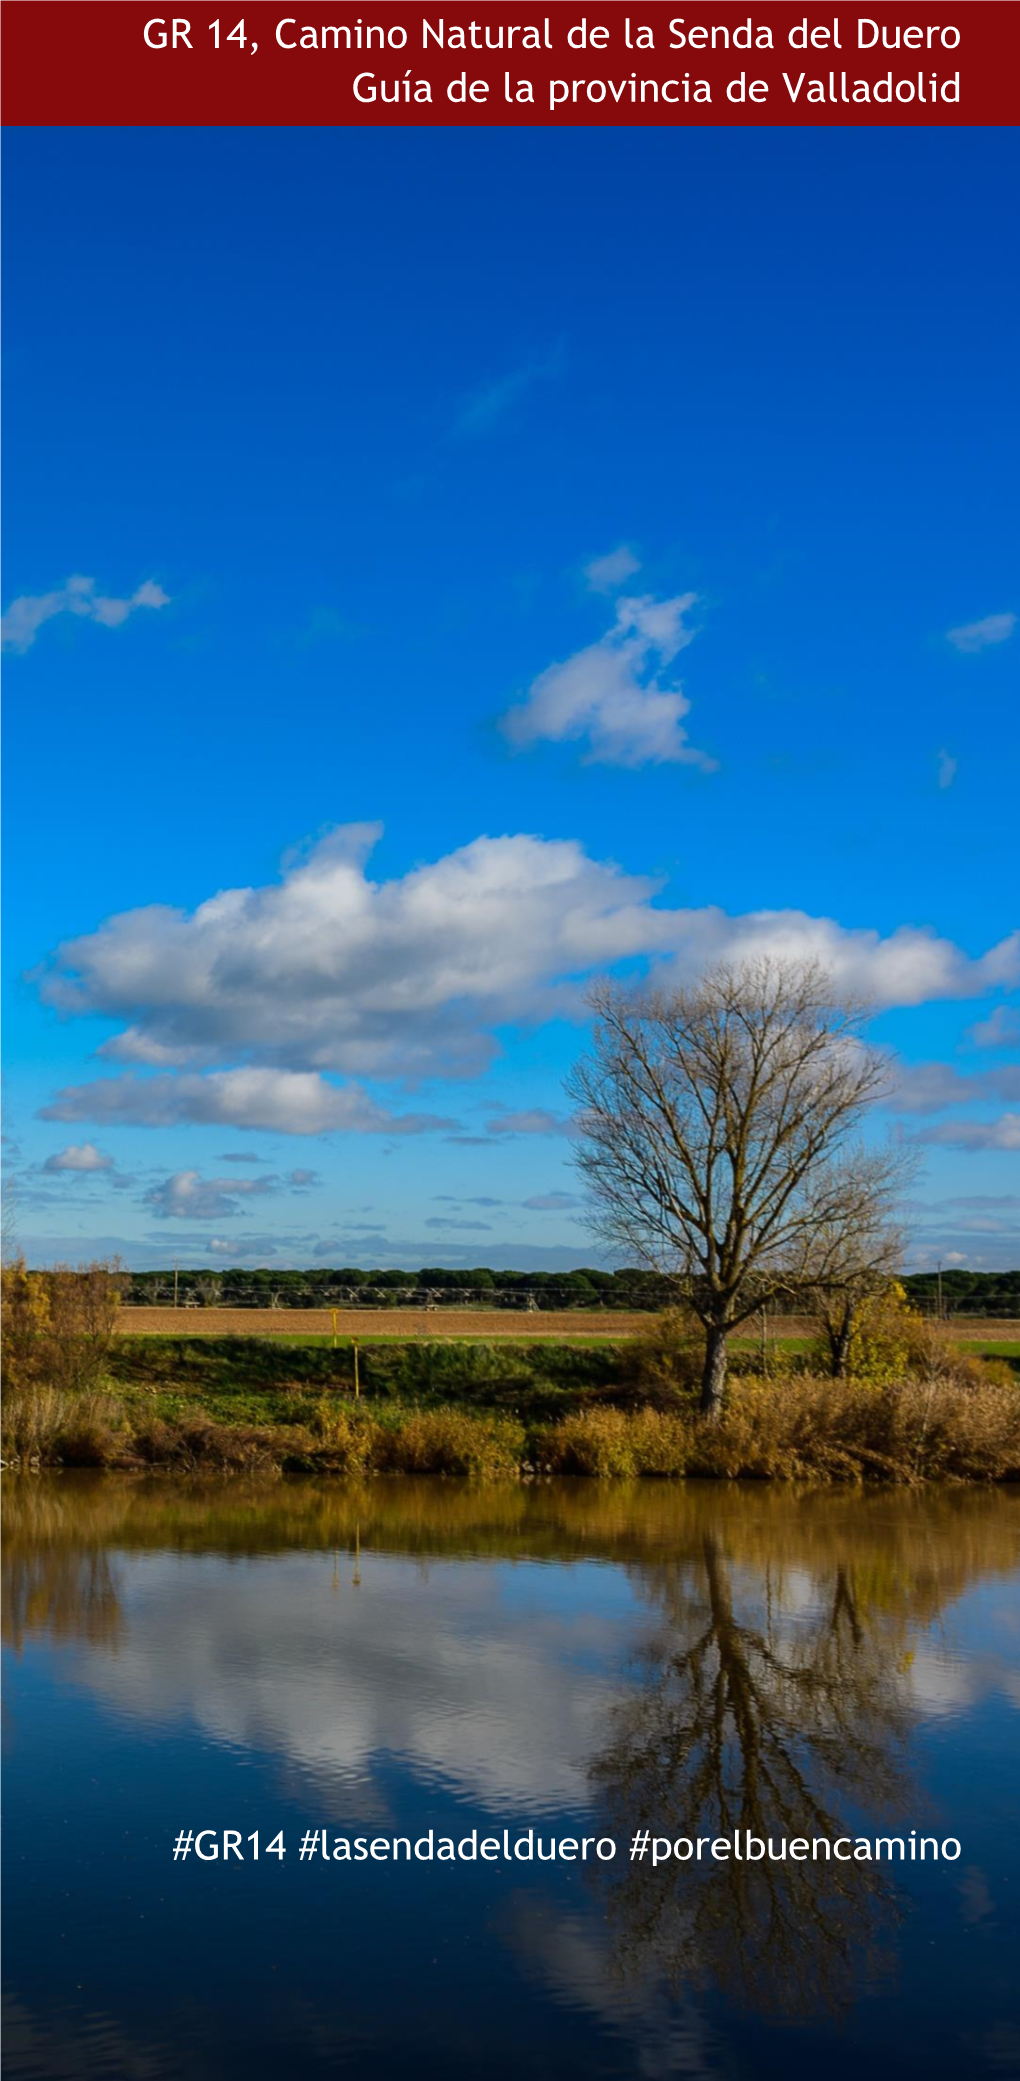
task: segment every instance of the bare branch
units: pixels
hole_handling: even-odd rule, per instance
[[[815,1289],[826,1257],[848,1266],[854,1227],[876,1241],[864,1254],[889,1256],[890,1241],[877,1242],[891,1192],[892,1168],[859,1156],[855,1139],[861,1118],[889,1082],[884,1061],[864,1040],[865,1006],[842,998],[819,965],[761,960],[713,971],[691,988],[628,991],[607,980],[589,994],[596,1019],[592,1047],[567,1080],[582,1126],[576,1161],[592,1197],[592,1228],[605,1240],[677,1280],[706,1327],[708,1347],[703,1408],[719,1406],[728,1332],[796,1279]]]

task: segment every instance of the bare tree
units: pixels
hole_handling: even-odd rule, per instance
[[[800,1241],[789,1268],[793,1291],[806,1296],[828,1344],[832,1377],[841,1378],[846,1374],[854,1329],[864,1304],[886,1290],[902,1261],[905,1237],[896,1217],[898,1205],[918,1166],[915,1153],[893,1144],[873,1149],[856,1148],[841,1153],[819,1184],[828,1212]]]
[[[909,1790],[903,1770],[903,1742],[910,1717],[902,1661],[888,1650],[907,1633],[898,1599],[891,1610],[870,1610],[867,1577],[845,1551],[835,1569],[815,1578],[818,1603],[810,1624],[792,1623],[784,1569],[768,1559],[748,1591],[720,1528],[706,1528],[700,1546],[681,1540],[674,1559],[633,1570],[635,1585],[658,1600],[667,1624],[639,1649],[647,1677],[611,1713],[612,1740],[591,1768],[607,1809],[606,1832],[630,1834],[651,1815],[664,1836],[744,1835],[772,1841],[800,1834],[832,1840],[845,1831],[852,1806],[903,1808]],[[647,1978],[649,1967],[674,1983],[707,1974],[750,2006],[808,2015],[851,1998],[854,1967],[894,1905],[880,1871],[834,1861],[763,1861],[734,1860],[722,1869],[625,1867],[609,1880],[607,1897],[619,1971],[627,1978]]]
[[[596,1016],[591,1052],[573,1070],[566,1086],[581,1115],[576,1162],[592,1194],[592,1225],[601,1236],[675,1278],[706,1329],[701,1410],[716,1415],[722,1404],[729,1333],[769,1299],[789,1292],[791,1263],[805,1256],[812,1238],[840,1219],[842,1174],[834,1159],[886,1083],[884,1064],[863,1040],[864,1008],[840,996],[830,976],[818,965],[759,960],[714,970],[692,987],[629,992],[612,982],[597,983],[589,998]]]

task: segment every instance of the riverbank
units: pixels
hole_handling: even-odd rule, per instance
[[[7,1404],[4,1459],[22,1467],[95,1467],[133,1474],[156,1471],[242,1475],[315,1474],[335,1477],[429,1474],[496,1482],[557,1475],[846,1483],[1002,1482],[1020,1480],[1020,1388],[1012,1378],[963,1381],[907,1379],[879,1384],[791,1374],[783,1380],[740,1374],[730,1382],[723,1416],[708,1423],[681,1394],[620,1406],[603,1391],[559,1390],[576,1404],[549,1418],[538,1395],[531,1406],[468,1406],[454,1400],[355,1399],[349,1391],[308,1385],[205,1396],[173,1386],[130,1386],[75,1395],[40,1388]]]

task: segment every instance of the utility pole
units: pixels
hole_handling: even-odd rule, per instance
[[[176,1310],[178,1304],[178,1261],[175,1257],[174,1264],[174,1290],[173,1305]]]
[[[938,1318],[940,1322],[943,1320],[943,1300],[942,1277],[942,1265],[940,1260],[937,1266],[937,1308]]]

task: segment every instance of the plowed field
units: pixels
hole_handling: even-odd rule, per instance
[[[608,1311],[590,1315],[576,1311],[544,1312],[505,1310],[376,1308],[337,1311],[336,1328],[341,1337],[461,1338],[596,1337],[603,1339],[630,1336],[652,1320],[647,1314]],[[121,1310],[120,1329],[125,1334],[240,1336],[299,1336],[332,1334],[332,1312],[327,1309],[260,1309],[131,1307]]]
[[[532,1312],[522,1310],[376,1308],[337,1310],[336,1329],[341,1337],[459,1338],[463,1339],[526,1338],[616,1339],[631,1337],[649,1326],[654,1318],[647,1313],[558,1311]],[[296,1337],[330,1335],[334,1327],[329,1309],[254,1309],[127,1307],[120,1312],[120,1329],[123,1334]],[[948,1326],[956,1338],[962,1340],[1020,1342],[1020,1322],[959,1318]],[[812,1336],[812,1322],[799,1317],[770,1318],[768,1338]],[[742,1335],[752,1338],[759,1334],[756,1317],[745,1326]]]

